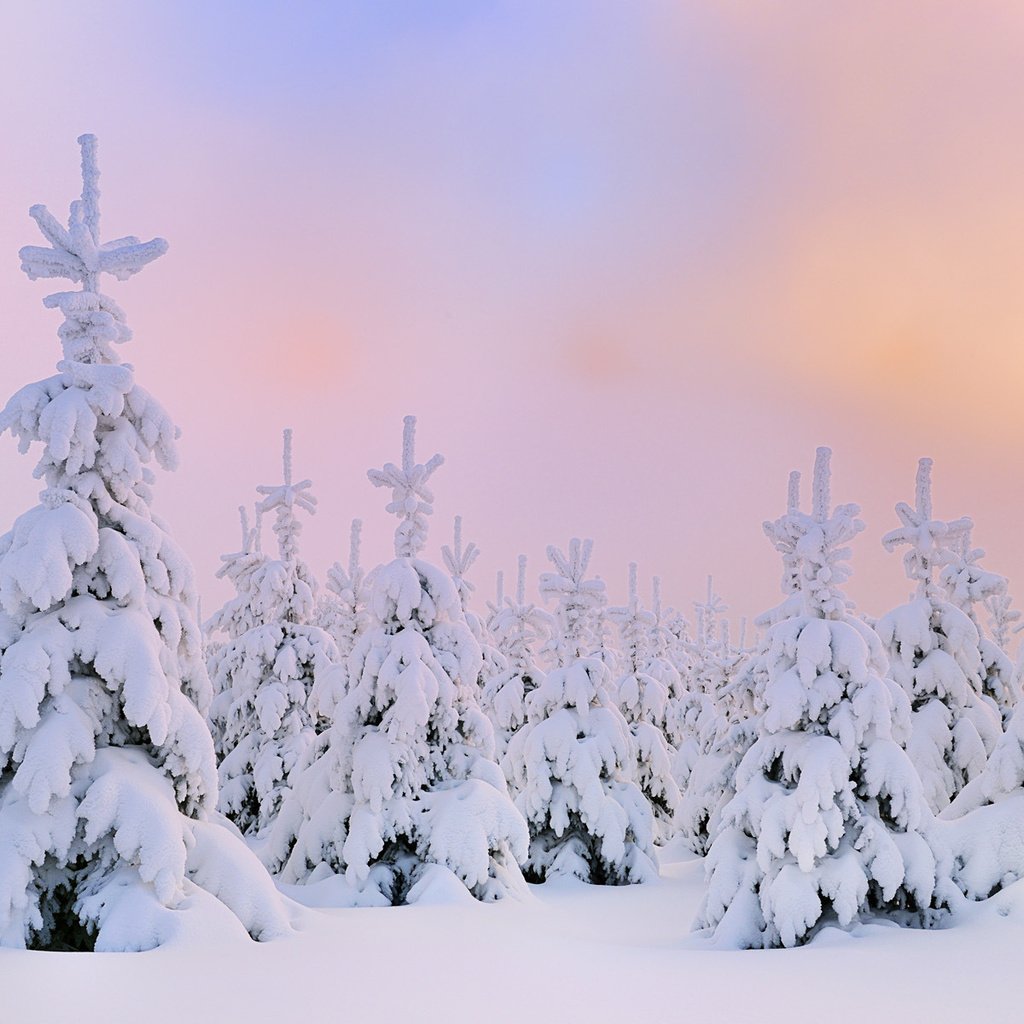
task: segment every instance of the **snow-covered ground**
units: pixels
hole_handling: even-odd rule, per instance
[[[659,883],[615,888],[560,881],[531,887],[530,899],[483,905],[443,879],[417,905],[390,909],[293,906],[294,936],[259,945],[243,938],[230,914],[157,950],[140,954],[39,953],[0,949],[0,1021],[21,1024],[88,1024],[132,1019],[152,1024],[213,1021],[286,1022],[309,1020],[358,1023],[375,1021],[442,1022],[667,1022],[701,1020],[720,1022],[885,1021],[907,1014],[930,1024],[1024,1020],[1018,973],[1024,936],[1024,881],[970,909],[948,930],[916,931],[875,924],[847,933],[830,928],[799,949],[739,952],[713,951],[689,932],[702,888],[702,862],[665,856]],[[344,894],[328,880],[303,891],[307,903],[340,901]]]

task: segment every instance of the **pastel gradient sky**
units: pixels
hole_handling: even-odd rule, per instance
[[[934,457],[936,513],[973,516],[988,568],[1024,579],[1020,521],[1024,367],[1024,6],[1014,2],[710,3],[545,0],[330,3],[62,1],[0,4],[0,396],[53,371],[57,318],[39,304],[51,287],[19,274],[17,248],[39,239],[25,211],[37,201],[61,211],[78,192],[76,135],[99,134],[105,234],[164,235],[171,251],[128,284],[109,283],[136,333],[123,355],[183,427],[180,471],[159,481],[157,506],[193,558],[209,612],[226,592],[214,578],[219,553],[237,546],[237,505],[280,477],[280,429],[294,427],[297,474],[313,477],[321,508],[303,536],[303,553],[318,572],[344,553],[350,517],[364,517],[367,563],[388,557],[392,525],[364,470],[399,456],[402,415],[418,415],[421,455],[443,451],[430,555],[448,540],[456,512],[483,551],[473,579],[489,598],[496,568],[512,571],[521,550],[539,572],[546,544],[581,535],[595,538],[595,567],[622,598],[629,559],[664,576],[666,596],[688,612],[709,571],[736,614],[754,614],[777,602],[780,565],[759,524],[782,513],[788,470],[810,471],[816,444],[834,447],[834,498],[861,503],[868,530],[856,541],[851,596],[876,614],[908,594],[899,557],[880,548],[897,500],[911,499],[917,457]],[[0,446],[2,527],[32,503],[39,486],[9,437]]]

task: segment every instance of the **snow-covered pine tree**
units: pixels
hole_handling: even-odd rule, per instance
[[[286,880],[302,882],[342,870],[366,900],[398,904],[413,900],[430,864],[448,868],[479,899],[498,899],[523,885],[517,862],[527,854],[527,826],[509,798],[503,774],[493,759],[493,731],[478,704],[476,685],[481,663],[480,649],[468,625],[455,587],[447,573],[418,557],[425,542],[433,498],[427,483],[443,459],[437,454],[424,465],[414,460],[415,417],[405,418],[402,463],[369,472],[370,482],[393,491],[388,510],[398,516],[394,560],[371,573],[370,624],[348,660],[348,687],[330,730],[321,737],[317,758],[297,781],[275,832],[275,849]]]
[[[328,633],[312,623],[315,589],[311,574],[299,557],[298,538],[302,529],[296,511],[315,512],[310,480],[292,481],[292,432],[284,431],[284,484],[259,487],[258,514],[274,511],[279,553],[278,559],[262,558],[247,580],[250,627],[236,637],[229,637],[215,649],[209,665],[216,692],[210,714],[220,760],[220,808],[251,838],[265,837],[279,810],[293,771],[309,758],[316,732],[307,700],[316,678],[338,662],[337,648]]]
[[[206,637],[206,653],[208,663],[224,640],[235,640],[259,621],[254,607],[253,592],[254,578],[265,559],[259,545],[259,525],[250,528],[246,507],[239,506],[242,545],[239,550],[221,556],[222,565],[216,574],[217,578],[227,579],[234,587],[234,594],[203,626]]]
[[[718,692],[725,681],[724,668],[726,661],[721,642],[719,618],[727,609],[719,594],[714,593],[712,576],[707,578],[707,596],[705,602],[695,602],[696,618],[696,637],[689,645],[689,670],[684,687],[670,709],[671,731],[676,749],[674,774],[681,791],[688,791],[690,775],[699,759],[708,753],[717,735],[721,715],[717,704]]]
[[[477,682],[479,698],[481,702],[484,690],[492,679],[506,672],[509,664],[494,644],[486,622],[469,609],[470,597],[476,586],[467,579],[467,574],[479,555],[479,549],[473,541],[463,547],[462,532],[462,516],[456,516],[454,521],[453,546],[443,545],[442,558],[456,588],[465,619],[481,649],[481,668]]]
[[[535,604],[526,600],[526,555],[520,555],[518,561],[517,587],[514,599],[503,594],[499,585],[498,597],[491,616],[491,631],[507,666],[506,670],[486,680],[482,696],[482,706],[492,723],[495,733],[496,756],[511,785],[512,773],[505,757],[511,737],[526,721],[526,700],[529,693],[542,681],[544,673],[537,667],[534,651],[547,639],[552,623],[551,616]]]
[[[932,904],[936,861],[924,833],[931,819],[919,779],[900,744],[908,729],[908,701],[899,686],[885,677],[886,664],[880,640],[866,624],[851,614],[840,587],[849,577],[847,544],[863,529],[855,504],[830,509],[830,449],[820,448],[815,463],[812,515],[792,510],[775,522],[765,524],[766,533],[783,555],[803,613],[776,621],[765,638],[764,683],[756,696],[762,711],[758,737],[737,769],[736,794],[726,808],[707,860],[707,890],[697,926],[713,928],[717,944],[740,948],[790,946],[807,941],[824,924],[848,926],[862,915],[922,913]]]
[[[673,607],[668,607],[660,618],[663,626],[665,640],[664,647],[664,656],[676,671],[680,681],[679,694],[689,689],[689,680],[693,670],[691,654],[692,640],[690,633],[690,625],[681,611]]]
[[[349,556],[347,567],[337,561],[329,568],[323,594],[318,598],[314,619],[317,625],[326,630],[334,640],[338,651],[339,663],[344,665],[367,623],[364,588],[365,581],[363,569],[360,564],[360,540],[362,525],[361,519],[353,519],[350,529]]]
[[[681,833],[689,849],[704,856],[721,827],[723,811],[734,797],[737,768],[758,737],[762,710],[758,697],[763,692],[768,680],[767,666],[771,652],[766,630],[785,619],[802,615],[802,604],[799,597],[799,562],[795,554],[800,534],[784,535],[777,532],[781,519],[773,527],[773,544],[783,557],[782,590],[785,598],[782,603],[759,616],[755,622],[762,632],[749,659],[745,656],[723,694],[716,734],[709,751],[697,759],[688,775],[678,818]],[[800,516],[799,499],[800,472],[794,471],[789,475],[787,487],[787,523],[797,524]],[[684,769],[686,762],[680,759],[677,779]]]
[[[990,596],[984,603],[989,616],[989,624],[992,637],[999,648],[1012,658],[1010,647],[1012,643],[1012,637],[1024,629],[1024,624],[1020,623],[1021,611],[1012,607],[1013,602],[1011,596],[1007,593]]]
[[[610,609],[608,614],[619,630],[621,658],[625,672],[615,683],[618,705],[630,726],[637,760],[637,782],[649,803],[654,817],[654,836],[657,842],[666,842],[672,837],[681,795],[672,773],[673,754],[666,738],[671,694],[662,676],[649,674],[654,655],[651,642],[656,626],[655,616],[641,606],[637,584],[637,566],[635,562],[629,565],[627,605]]]
[[[151,509],[154,461],[165,470],[175,468],[177,428],[157,402],[135,382],[132,367],[119,361],[113,346],[131,338],[122,310],[98,288],[104,272],[124,281],[165,252],[167,242],[126,237],[100,243],[96,138],[82,135],[82,198],[72,203],[67,229],[42,205],[29,210],[50,246],[21,249],[22,268],[30,278],[64,278],[83,287],[46,296],[44,306],[61,310],[63,356],[56,375],[20,389],[0,416],[0,428],[17,436],[22,453],[37,441],[43,448],[35,474],[46,482],[38,505],[18,518],[0,546],[0,944],[55,949],[139,950],[158,946],[173,933],[179,911],[229,909],[253,937],[266,938],[289,930],[271,880],[236,835],[209,814],[217,798],[217,778],[212,739],[202,715],[210,699],[192,566]]]
[[[571,541],[568,555],[551,546],[547,551],[556,571],[541,576],[542,593],[557,597],[556,627],[550,648],[556,664],[527,698],[527,721],[510,740],[507,757],[519,806],[530,826],[530,849],[526,869],[529,877],[539,882],[556,875],[572,875],[590,883],[617,884],[640,882],[655,876],[652,811],[636,780],[636,756],[629,726],[611,695],[607,666],[591,654],[594,643],[593,619],[604,598],[604,583],[586,578],[592,542]]]
[[[599,645],[597,622],[598,613],[606,604],[606,587],[599,578],[587,579],[587,570],[592,552],[593,541],[575,538],[570,541],[568,552],[564,553],[552,545],[547,548],[548,557],[555,567],[555,571],[542,573],[539,582],[540,593],[545,601],[557,601],[555,616],[557,628],[552,629],[544,653],[554,667],[564,667],[578,660],[593,656]]]
[[[953,558],[942,569],[940,577],[950,601],[970,618],[978,633],[978,649],[981,660],[982,692],[999,713],[1003,724],[1008,721],[1020,696],[1013,663],[1000,645],[983,632],[974,606],[982,602],[987,609],[1006,596],[1008,583],[1005,577],[985,570],[979,564],[985,553],[983,549],[973,547],[971,541],[971,528],[963,533]]]
[[[349,565],[346,571],[337,561],[328,571],[327,594],[317,602],[313,620],[334,639],[338,653],[337,661],[318,674],[310,692],[308,706],[319,731],[323,731],[334,718],[335,710],[345,694],[348,686],[348,660],[355,649],[358,640],[368,627],[369,617],[366,606],[366,599],[370,584],[360,564],[360,541],[362,522],[357,519],[352,521],[350,532]]]
[[[697,606],[697,639],[692,649],[695,694],[679,705],[690,714],[682,717],[680,745],[675,767],[676,777],[685,779],[685,789],[677,819],[680,836],[690,850],[702,856],[706,854],[719,825],[722,809],[732,796],[736,768],[756,737],[756,724],[750,721],[753,715],[752,678],[744,673],[747,652],[731,645],[727,619],[708,625],[726,610],[724,603],[714,592],[709,578],[707,600]]]
[[[942,584],[934,578],[937,570],[955,561],[954,551],[969,532],[972,522],[966,518],[948,522],[932,518],[931,459],[919,460],[914,509],[901,501],[895,509],[903,525],[882,538],[887,551],[906,544],[904,564],[908,577],[917,583],[917,597],[879,618],[876,628],[888,655],[893,678],[902,686],[912,703],[912,731],[907,743],[907,751],[920,775],[930,808],[938,814],[967,783],[981,772],[1002,731],[999,713],[983,695],[984,678],[979,632],[969,616],[948,601]]]
[[[661,727],[674,758],[678,738],[675,733],[673,708],[683,692],[683,680],[671,654],[671,647],[677,640],[667,624],[662,602],[660,577],[654,576],[652,580],[652,596],[648,659],[644,671],[661,685],[668,695],[668,702]]]

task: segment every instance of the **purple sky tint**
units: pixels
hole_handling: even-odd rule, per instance
[[[58,353],[55,315],[39,305],[49,288],[18,273],[17,248],[38,239],[25,211],[36,201],[62,211],[77,192],[77,134],[99,134],[107,233],[166,236],[171,252],[127,285],[109,284],[136,332],[124,355],[183,427],[181,471],[158,484],[158,506],[194,559],[209,610],[225,593],[213,576],[220,552],[236,545],[236,506],[279,477],[281,427],[294,427],[296,473],[313,477],[321,509],[304,534],[304,555],[319,572],[344,550],[351,516],[364,517],[367,561],[388,556],[391,526],[364,470],[399,457],[402,415],[419,416],[422,455],[443,451],[430,555],[448,538],[454,513],[483,550],[473,578],[483,596],[523,550],[539,572],[545,545],[577,534],[595,537],[595,566],[621,598],[629,559],[664,576],[666,595],[689,611],[709,571],[736,612],[753,614],[776,602],[780,566],[759,525],[783,511],[787,471],[810,471],[817,443],[834,446],[835,499],[860,501],[869,528],[856,544],[851,595],[875,613],[907,594],[899,558],[880,549],[896,500],[911,499],[917,456],[934,456],[936,511],[947,517],[971,513],[990,568],[1024,579],[1020,534],[1024,268],[1024,15],[1015,3],[722,4],[565,2],[312,4],[104,2],[86,5],[40,1],[0,7],[0,347],[0,393],[50,372]],[[3,525],[32,503],[38,487],[10,439],[0,445]]]

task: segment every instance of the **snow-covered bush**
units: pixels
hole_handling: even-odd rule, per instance
[[[81,136],[83,191],[64,228],[42,205],[30,210],[50,246],[21,249],[22,268],[32,279],[55,277],[82,284],[81,290],[50,294],[43,304],[61,310],[63,358],[55,376],[22,388],[0,416],[0,428],[14,433],[23,452],[38,442],[43,448],[35,474],[46,481],[38,505],[19,517],[0,543],[0,944],[63,949],[138,950],[156,946],[173,934],[178,906],[199,908],[217,897],[256,939],[288,931],[282,907],[264,870],[230,829],[210,814],[218,796],[213,743],[202,713],[210,702],[192,567],[150,507],[155,463],[164,469],[175,468],[177,428],[159,404],[135,382],[132,367],[119,361],[113,346],[131,339],[121,308],[97,289],[103,272],[124,281],[167,250],[161,238],[144,243],[131,236],[100,243],[96,139]]]
[[[664,680],[664,674],[650,674],[648,670],[654,658],[652,639],[657,626],[654,615],[642,607],[638,596],[636,563],[629,563],[628,605],[609,610],[609,618],[619,627],[620,653],[625,672],[614,684],[618,705],[630,726],[637,760],[637,782],[651,806],[654,817],[655,839],[663,843],[672,837],[681,794],[672,773],[673,756],[666,737],[671,693]]]
[[[542,592],[557,596],[556,626],[550,647],[558,661],[527,698],[527,721],[509,741],[507,760],[517,804],[530,826],[530,845],[526,871],[536,882],[565,873],[593,883],[618,884],[643,881],[656,876],[653,846],[653,814],[636,778],[636,754],[630,728],[611,695],[612,684],[605,663],[589,654],[595,639],[593,617],[603,601],[604,583],[586,578],[592,543],[572,540],[567,556],[551,546],[547,551],[556,571],[542,576]]]
[[[400,517],[395,539],[396,559],[373,572],[369,604],[370,624],[348,659],[348,689],[337,708],[334,724],[320,739],[316,758],[297,780],[279,818],[269,849],[287,881],[304,882],[342,871],[368,902],[404,903],[414,897],[427,865],[440,865],[452,871],[478,899],[496,899],[523,886],[518,862],[527,855],[527,827],[508,795],[505,780],[493,757],[493,732],[477,701],[477,683],[481,662],[480,648],[467,624],[456,588],[445,571],[417,557],[426,540],[427,516],[433,511],[428,479],[443,460],[437,455],[423,465],[414,460],[414,417],[406,417],[401,467],[389,464],[368,474],[373,484],[393,490],[388,510]]]
[[[903,561],[908,577],[917,583],[917,597],[880,618],[876,628],[888,655],[893,678],[903,687],[913,706],[911,734],[905,748],[923,781],[925,795],[934,813],[943,810],[969,780],[979,775],[1001,734],[1001,720],[994,704],[983,697],[983,663],[979,634],[970,617],[945,599],[944,587],[934,578],[935,570],[956,561],[953,550],[970,531],[970,519],[947,522],[932,518],[931,459],[920,459],[917,476],[915,508],[899,502],[896,509],[903,525],[882,538],[888,551],[902,544],[909,547]]]
[[[213,649],[208,665],[216,693],[209,713],[219,760],[220,808],[249,837],[264,835],[276,817],[294,769],[308,760],[316,732],[308,701],[315,679],[339,661],[337,650],[330,635],[313,623],[315,585],[308,569],[299,557],[298,540],[301,528],[296,509],[311,513],[316,509],[310,481],[292,482],[292,431],[284,431],[284,484],[260,487],[259,515],[274,511],[279,558],[262,558],[245,579],[250,627],[237,637],[229,637]]]
[[[828,449],[818,449],[814,478],[813,515],[802,515],[795,507],[774,523],[765,524],[766,533],[784,557],[803,614],[775,622],[765,640],[765,679],[756,699],[763,710],[757,738],[737,768],[736,794],[726,808],[707,860],[707,889],[697,926],[713,928],[716,942],[733,948],[791,946],[805,941],[826,923],[848,926],[862,915],[891,913],[901,917],[926,913],[935,892],[935,857],[924,835],[931,820],[920,781],[900,743],[908,730],[908,701],[898,686],[885,677],[886,665],[880,641],[867,625],[852,615],[840,587],[849,576],[847,543],[863,528],[853,504],[830,510]]]

